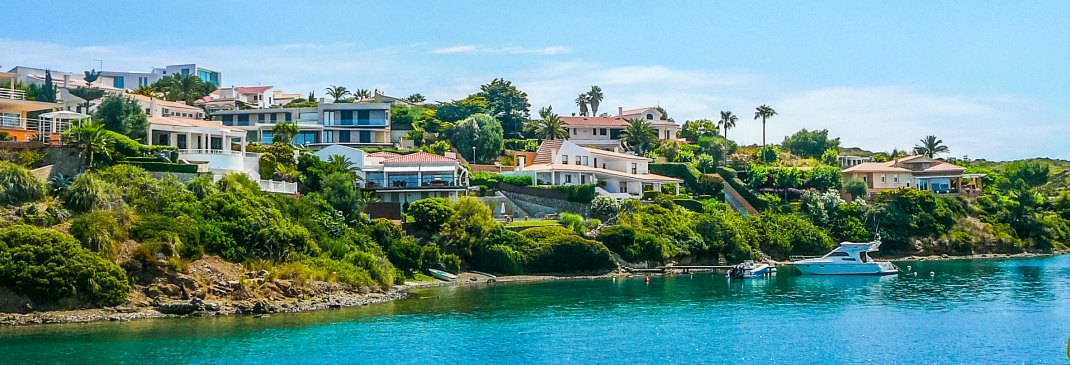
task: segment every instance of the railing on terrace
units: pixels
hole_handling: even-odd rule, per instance
[[[258,180],[258,183],[262,191],[287,194],[297,194],[297,183],[293,182],[278,181],[270,180]]]
[[[247,152],[243,153],[240,151],[225,150],[219,149],[182,149],[178,151],[181,154],[194,154],[217,155],[230,155],[248,157],[254,158],[258,158],[262,155],[259,153]]]
[[[23,90],[0,89],[0,99],[21,100],[26,100],[25,93]]]
[[[65,132],[71,129],[72,125],[68,120],[58,120],[30,118],[0,116],[0,130],[19,131],[31,132],[35,134],[28,139],[19,139],[18,142],[24,142],[33,141],[49,143],[60,143],[60,135]]]

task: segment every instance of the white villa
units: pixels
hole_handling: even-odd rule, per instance
[[[283,96],[288,99],[283,100],[293,101],[293,94],[286,94],[276,90],[272,90],[272,86],[253,86],[251,87],[231,87],[218,89],[200,99],[196,100],[193,104],[199,107],[203,107],[209,112],[213,112],[223,110],[237,110],[243,105],[259,109],[284,105],[278,103],[275,96]]]
[[[655,108],[651,107],[629,110],[618,109],[618,115],[613,117],[605,116],[601,117],[565,116],[559,117],[564,123],[569,135],[568,140],[581,146],[615,150],[619,152],[623,150],[620,140],[620,134],[631,119],[639,119],[648,121],[657,132],[658,138],[664,140],[675,139],[677,133],[681,130],[680,126],[673,122],[661,119],[663,114]]]
[[[526,164],[522,156],[517,170],[505,174],[532,176],[536,185],[567,185],[594,184],[598,186],[598,192],[620,198],[633,198],[641,196],[644,190],[660,190],[663,184],[674,183],[678,184],[684,182],[680,179],[649,173],[648,166],[651,160],[645,157],[609,151],[588,147],[583,147],[569,140],[547,140],[540,145],[531,164]]]
[[[456,158],[423,152],[419,152],[403,155],[391,152],[382,152],[368,153],[362,150],[342,145],[330,145],[313,154],[325,161],[333,155],[339,155],[347,158],[354,163],[353,169],[361,179],[358,184],[361,188],[374,191],[382,202],[396,202],[403,205],[425,198],[440,198],[457,199],[466,191],[469,184],[469,175]]]

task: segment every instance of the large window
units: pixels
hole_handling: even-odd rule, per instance
[[[298,145],[307,143],[311,144],[318,143],[317,138],[318,132],[301,132],[296,135],[293,140],[293,144]]]
[[[404,175],[390,175],[389,178],[390,182],[388,187],[415,187],[419,186],[420,181],[418,175],[414,174],[408,174]]]
[[[114,76],[113,79],[113,87],[118,88],[120,89],[125,88],[125,80],[123,76]]]
[[[20,114],[16,113],[0,113],[0,126],[11,127],[20,127],[19,120]]]
[[[262,131],[261,134],[260,144],[269,144],[273,143],[273,139],[272,132],[270,131]]]

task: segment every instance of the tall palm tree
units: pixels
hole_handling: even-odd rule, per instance
[[[602,90],[599,86],[596,85],[591,87],[591,90],[587,94],[592,116],[597,116],[599,106],[604,97]]]
[[[930,135],[925,138],[920,140],[921,144],[914,147],[915,153],[924,155],[930,158],[934,158],[938,154],[951,152],[946,145],[943,145],[943,141],[935,136]]]
[[[411,103],[416,103],[425,102],[426,98],[422,95],[419,93],[414,93],[407,97],[406,100],[407,101]]]
[[[350,172],[355,164],[349,157],[340,155],[330,155],[328,159],[327,163],[331,165],[340,171]]]
[[[69,145],[81,150],[82,155],[86,160],[86,166],[92,166],[95,161],[95,155],[102,154],[109,157],[109,146],[112,142],[101,123],[90,120],[68,130],[62,137],[65,144]]]
[[[296,136],[300,131],[296,124],[287,122],[279,122],[272,127],[272,143],[278,143],[291,144]]]
[[[724,155],[722,160],[723,162],[727,160],[727,131],[730,129],[735,127],[739,118],[730,111],[720,111],[721,118],[718,122],[719,127],[723,128],[723,135],[725,139],[724,143],[723,154]]]
[[[580,109],[580,116],[588,116],[588,110],[587,103],[589,102],[587,94],[581,94],[575,99],[576,104]]]
[[[536,140],[537,139],[550,140],[567,139],[569,135],[567,130],[564,125],[563,121],[555,114],[550,113],[541,120],[534,120],[531,130],[534,130]]]
[[[642,119],[632,118],[627,124],[620,134],[623,142],[632,150],[641,155],[652,142],[657,140],[657,132],[648,121]]]
[[[341,101],[347,96],[351,94],[349,90],[343,86],[338,86],[332,85],[326,89],[326,94],[337,102]]]
[[[756,120],[760,118],[762,121],[763,132],[762,137],[762,144],[763,150],[762,155],[763,163],[765,163],[765,154],[764,149],[766,146],[766,121],[770,118],[777,114],[774,109],[767,105],[764,104],[757,107],[755,112],[754,119]]]
[[[371,92],[366,89],[359,89],[354,92],[353,91],[353,95],[359,102],[359,100],[363,100],[371,98],[372,96]]]
[[[182,101],[189,105],[216,89],[213,84],[203,82],[198,76],[190,74],[172,74],[162,78],[153,85],[157,90],[165,95],[168,100],[173,101]]]

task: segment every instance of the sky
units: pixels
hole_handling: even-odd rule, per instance
[[[845,145],[880,151],[911,148],[927,135],[937,135],[951,148],[950,156],[1004,160],[1034,157],[1070,158],[1070,1],[999,2],[995,1],[772,1],[750,2],[678,1],[378,1],[374,2],[191,0],[181,2],[8,0],[0,26],[0,65],[5,71],[17,65],[76,71],[98,68],[114,71],[143,71],[170,64],[194,63],[222,72],[224,86],[272,85],[284,91],[323,96],[328,85],[380,90],[399,98],[417,92],[437,101],[459,100],[495,78],[509,79],[528,94],[533,112],[549,104],[562,116],[578,112],[574,99],[597,84],[606,94],[599,112],[660,105],[678,122],[703,118],[718,119],[720,110],[734,111],[741,119],[728,135],[742,144],[762,143],[762,122],[753,120],[754,107],[767,103],[779,113],[766,126],[767,140],[772,144],[801,129],[827,129]],[[71,11],[61,18],[56,9]]]

